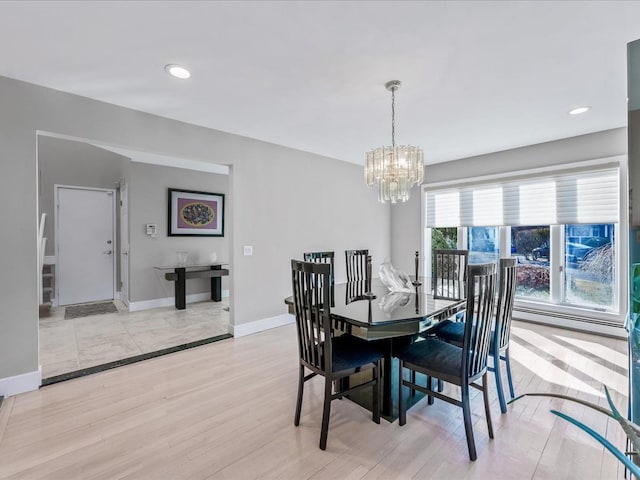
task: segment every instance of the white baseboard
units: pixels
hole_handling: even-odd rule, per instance
[[[295,319],[293,315],[287,313],[276,316],[255,321],[239,325],[230,326],[231,334],[235,337],[241,337],[273,328],[294,323]]]
[[[136,302],[132,301],[129,302],[129,311],[132,312],[170,306],[175,306],[175,297],[166,297],[164,298]],[[186,295],[186,304],[192,303],[206,301],[211,299],[211,292],[204,292],[201,293]],[[229,296],[229,290],[222,290],[222,297],[224,298]]]
[[[36,390],[40,387],[42,378],[41,369],[39,368],[38,370],[19,375],[0,379],[0,395],[7,397],[27,392]]]

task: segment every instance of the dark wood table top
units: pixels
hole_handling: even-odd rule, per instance
[[[438,322],[437,317],[443,312],[465,307],[465,300],[457,301],[434,299],[430,292],[424,292],[424,285],[414,288],[412,292],[403,293],[391,292],[378,280],[374,279],[372,283],[371,291],[376,297],[372,299],[366,298],[364,294],[366,288],[363,282],[353,282],[334,285],[334,295],[331,311],[332,318],[343,321],[351,325],[351,334],[367,340],[374,340],[408,336],[429,330]],[[288,297],[284,302],[289,305],[291,311],[293,307],[292,297]]]

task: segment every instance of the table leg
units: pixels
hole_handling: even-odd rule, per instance
[[[392,394],[392,386],[394,382],[392,380],[392,344],[391,340],[383,341],[383,354],[384,352],[382,375],[383,386],[382,395],[382,415],[388,416],[392,416],[393,403]]]
[[[222,300],[222,281],[221,277],[211,277],[211,297],[212,301],[219,302]],[[214,266],[210,266],[211,270],[220,270],[222,266],[220,265],[216,265]]]
[[[185,268],[175,268],[175,272],[177,277],[174,283],[175,293],[175,309],[186,309],[186,288],[185,284],[186,270]]]

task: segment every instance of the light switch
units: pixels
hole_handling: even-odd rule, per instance
[[[252,256],[253,251],[253,247],[251,246],[243,246],[243,255],[246,256]]]

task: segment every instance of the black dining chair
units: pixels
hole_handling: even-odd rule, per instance
[[[299,382],[294,424],[299,426],[303,397],[304,383],[317,375],[325,378],[323,413],[319,448],[325,451],[327,442],[331,401],[359,390],[371,387],[373,391],[372,407],[374,422],[380,423],[380,407],[381,361],[383,354],[374,346],[365,341],[346,334],[339,336],[334,335],[331,320],[329,289],[321,287],[329,284],[331,271],[329,264],[291,260],[293,297],[299,353]],[[373,379],[333,394],[333,385],[337,387],[348,384],[341,380],[356,372],[373,368]],[[305,369],[311,370],[309,374],[305,376]]]
[[[466,290],[467,270],[469,254],[468,250],[444,249],[435,249],[433,252],[432,275],[432,281],[433,295],[434,299],[461,300],[466,299]],[[464,318],[464,314],[458,310],[450,310],[443,313],[439,318],[448,318],[454,316],[458,322]]]
[[[309,262],[322,263],[326,263],[331,265],[331,273],[332,281],[333,283],[334,271],[334,251],[324,251],[322,252],[305,252],[303,255],[304,261]]]
[[[321,252],[307,252],[303,253],[304,261],[317,263],[328,264],[330,265],[330,278],[329,284],[331,296],[331,303],[333,306],[333,298],[335,281],[334,256],[334,251],[323,251]]]
[[[495,320],[495,326],[491,336],[490,355],[493,359],[493,365],[488,369],[494,372],[501,412],[506,414],[507,410],[503,388],[500,361],[504,361],[511,398],[515,397],[510,363],[509,348],[511,322],[517,281],[517,260],[513,258],[500,258],[500,269],[499,284]],[[440,338],[455,345],[462,346],[464,334],[464,324],[444,320],[436,331],[436,335]]]
[[[356,281],[368,281],[367,272],[367,257],[369,254],[368,249],[363,249],[359,250],[345,250],[347,281],[349,282]]]
[[[457,300],[465,298],[466,292],[466,281],[468,261],[469,254],[468,250],[442,249],[433,249],[432,279],[433,283],[433,294],[434,298]]]
[[[462,408],[469,455],[472,461],[477,460],[477,455],[473,433],[470,405],[470,386],[482,390],[489,437],[494,438],[491,420],[487,383],[487,361],[493,317],[496,270],[495,264],[468,265],[468,275],[465,328],[462,348],[432,337],[412,344],[397,355],[399,362],[399,425],[406,424],[406,405],[403,400],[403,387],[408,387],[412,392],[416,390],[425,393],[428,397],[428,402],[432,403],[434,397]],[[461,391],[461,399],[450,397],[432,389],[432,377],[459,386]],[[418,372],[427,376],[426,386],[419,385],[413,380],[405,380],[402,375],[405,368],[413,372]],[[482,386],[474,383],[482,378]]]

